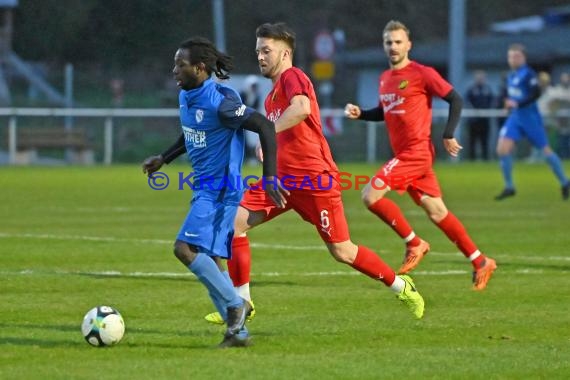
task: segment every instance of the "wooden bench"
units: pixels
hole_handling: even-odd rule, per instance
[[[38,149],[60,149],[69,150],[71,155],[69,158],[72,163],[87,164],[94,164],[94,158],[93,147],[90,141],[85,130],[81,128],[75,128],[70,131],[60,128],[53,128],[49,127],[39,128],[28,128],[25,127],[17,129],[16,142],[16,164],[30,164],[38,161]]]

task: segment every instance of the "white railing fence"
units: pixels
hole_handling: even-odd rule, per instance
[[[8,118],[8,163],[16,164],[18,119],[22,117],[53,117],[96,118],[102,121],[100,125],[103,130],[103,157],[102,162],[107,165],[113,163],[113,131],[115,127],[114,120],[124,118],[178,118],[180,112],[176,109],[165,108],[155,109],[131,109],[109,108],[0,108],[0,118]],[[377,146],[376,146],[378,123],[366,123],[366,161],[375,163],[377,154]],[[462,118],[478,117],[499,118],[507,116],[506,111],[501,109],[478,110],[474,109],[463,109]],[[343,109],[321,109],[321,117],[344,118]],[[447,117],[448,109],[434,109],[433,114],[434,119]],[[570,109],[563,109],[549,116],[570,118]],[[0,124],[1,128],[7,124]]]

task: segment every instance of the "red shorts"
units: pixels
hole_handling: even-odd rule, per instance
[[[397,156],[386,163],[376,172],[375,177],[379,178],[392,189],[402,193],[406,190],[415,202],[416,204],[420,205],[422,196],[427,195],[434,197],[441,197],[442,193],[435,173],[432,166],[432,159],[419,154],[415,157],[407,156]]]
[[[341,195],[340,185],[337,179],[333,179],[332,183],[323,186],[331,189],[291,189],[289,197],[287,197],[287,204],[285,208],[277,208],[273,202],[266,194],[263,190],[260,182],[251,185],[245,193],[239,205],[251,211],[264,211],[266,215],[264,222],[270,220],[283,213],[292,209],[296,211],[304,220],[314,225],[323,241],[330,243],[344,242],[350,239],[347,222],[344,214],[344,210]],[[324,183],[328,182],[328,175],[322,182]]]

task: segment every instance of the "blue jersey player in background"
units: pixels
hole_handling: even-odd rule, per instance
[[[274,125],[262,115],[243,104],[238,94],[232,89],[216,82],[210,78],[213,72],[219,79],[227,79],[229,71],[233,68],[231,57],[219,52],[209,40],[197,36],[183,42],[175,53],[173,73],[177,84],[181,89],[179,96],[180,118],[182,133],[177,142],[160,155],[147,158],[143,164],[143,171],[150,176],[164,164],[170,162],[185,150],[193,170],[193,192],[191,207],[175,241],[174,254],[199,280],[207,289],[210,297],[227,324],[227,329],[220,347],[246,346],[249,342],[249,335],[245,325],[246,318],[252,309],[250,304],[237,294],[221,260],[230,258],[235,216],[242,195],[241,170],[244,153],[244,128],[258,133],[264,154],[263,173],[265,180],[265,190],[278,206],[284,207],[287,191],[282,188],[276,177],[276,146]]]
[[[517,141],[524,137],[536,148],[542,151],[547,162],[561,184],[562,195],[563,201],[569,198],[570,184],[565,174],[559,157],[549,146],[545,129],[536,102],[540,95],[540,90],[536,73],[526,63],[526,54],[524,46],[520,44],[512,44],[508,50],[508,61],[511,71],[507,78],[507,92],[504,106],[511,112],[500,131],[497,149],[501,168],[505,183],[505,187],[501,193],[494,198],[498,201],[516,195],[515,187],[512,178],[512,169],[513,163],[512,152]]]

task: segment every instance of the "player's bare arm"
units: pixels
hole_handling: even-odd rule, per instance
[[[296,95],[291,99],[290,104],[275,123],[276,133],[286,130],[295,126],[307,118],[311,113],[311,108],[310,101],[308,97],[304,95]]]

